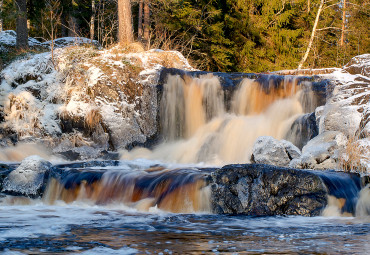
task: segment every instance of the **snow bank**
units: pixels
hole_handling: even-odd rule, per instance
[[[327,102],[324,107],[316,109],[316,115],[320,134],[329,131],[339,131],[346,135],[354,150],[359,153],[354,153],[345,149],[342,150],[343,154],[339,156],[339,160],[345,161],[349,163],[352,159],[350,154],[358,154],[355,159],[360,161],[360,167],[366,169],[367,173],[370,173],[370,99],[370,79],[369,75],[370,65],[370,54],[363,55],[354,57],[342,70],[338,70],[332,73],[321,75],[322,78],[331,80],[331,84],[334,88],[332,94],[327,98]]]

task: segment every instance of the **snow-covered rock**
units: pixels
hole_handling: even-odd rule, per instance
[[[76,147],[91,146],[99,152],[129,147],[136,144],[144,144],[157,133],[157,91],[156,87],[160,72],[164,65],[173,66],[187,70],[193,70],[187,61],[179,52],[171,51],[152,51],[132,53],[127,53],[125,48],[116,47],[109,50],[97,50],[90,47],[78,47],[60,48],[55,50],[53,56],[49,52],[33,55],[13,62],[0,72],[0,110],[1,114],[0,119],[0,141],[7,134],[16,134],[20,141],[27,138],[41,139],[54,148],[58,147],[55,153],[62,154],[61,148],[69,152]],[[59,146],[60,143],[68,146]],[[92,158],[97,153],[92,153]]]
[[[61,48],[70,46],[93,45],[97,47],[101,47],[100,43],[98,41],[83,37],[61,37],[63,38],[58,38],[53,40],[54,44],[54,48]],[[13,30],[6,30],[0,32],[0,52],[2,51],[6,51],[6,47],[15,47],[16,45],[16,32]],[[29,47],[39,47],[48,48],[51,46],[52,42],[53,41],[49,41],[41,42],[34,38],[30,37],[28,37],[28,43]]]
[[[350,140],[345,147],[351,146],[349,153],[344,150],[340,157],[346,162],[359,161],[354,165],[361,165],[359,168],[355,167],[350,170],[357,171],[365,171],[360,169],[366,168],[368,173],[370,173],[370,150],[365,148],[370,148],[370,116],[370,79],[369,75],[370,61],[370,54],[366,54],[360,56],[354,57],[342,70],[338,70],[330,74],[321,75],[321,77],[331,80],[331,84],[334,89],[331,94],[327,99],[327,103],[322,107],[317,108],[315,112],[318,126],[319,126],[319,133],[324,133],[327,131],[338,131],[344,134]],[[353,154],[352,158],[347,154]],[[356,153],[351,152],[353,149]]]
[[[83,37],[61,37],[63,38],[59,38],[52,40],[54,41],[48,41],[41,43],[42,46],[47,47],[51,47],[52,43],[54,43],[54,47],[57,48],[61,48],[70,46],[74,46],[89,45],[87,44],[93,45],[97,47],[101,47],[100,43],[98,41]]]
[[[21,136],[32,136],[36,137],[61,135],[61,131],[57,114],[60,105],[63,92],[62,88],[63,84],[62,82],[63,76],[54,69],[49,53],[42,53],[28,58],[16,61],[12,63],[0,73],[1,80],[0,93],[0,108],[3,112],[5,122],[0,124],[0,128],[14,132]]]
[[[278,140],[272,137],[268,136],[260,136],[256,141],[253,147],[253,152],[251,158],[251,163],[266,164],[280,166],[287,166],[291,160],[300,157],[301,153],[299,149],[290,142],[283,140]]]
[[[303,147],[301,156],[292,160],[289,165],[290,167],[302,169],[338,169],[338,161],[341,151],[343,151],[347,143],[347,137],[343,133],[336,131],[327,131],[320,134],[311,140]]]
[[[370,77],[370,54],[364,54],[352,58],[342,69],[352,74],[359,74],[365,76]]]
[[[45,188],[46,184],[52,164],[38,156],[31,156],[24,159],[18,167],[13,171],[4,179],[3,188],[2,192],[14,195],[23,195],[31,197],[35,197],[41,194]]]
[[[319,120],[319,132],[322,133],[326,131],[338,131],[344,134],[349,137],[353,137],[358,129],[362,118],[362,114],[358,110],[358,106],[344,106],[337,104],[327,104],[321,113],[322,114],[320,117],[319,111],[317,111]]]
[[[0,32],[0,48],[1,46],[0,52],[3,51],[4,47],[15,47],[16,45],[16,32],[13,30],[6,30]],[[28,39],[28,43],[30,47],[39,46],[41,46],[41,44],[37,39],[30,37]]]

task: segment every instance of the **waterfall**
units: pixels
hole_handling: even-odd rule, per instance
[[[231,97],[226,101],[226,96],[219,77],[212,74],[207,74],[196,77],[173,75],[169,75],[163,87],[163,92],[160,107],[160,123],[163,142],[151,151],[136,148],[129,153],[125,152],[123,158],[127,159],[140,158],[159,159],[171,162],[184,163],[203,163],[215,165],[221,165],[229,163],[248,163],[255,140],[260,136],[272,136],[279,140],[288,138],[293,142],[302,140],[295,137],[301,134],[288,134],[294,121],[300,116],[315,109],[316,104],[310,82],[303,81],[293,76],[279,76],[263,75],[256,79],[243,78],[233,91]]]
[[[195,134],[198,129],[211,119],[224,113],[224,100],[223,93],[220,82],[217,77],[210,75],[204,75],[197,78],[193,78],[185,76],[183,80],[180,76],[169,76],[167,82],[164,87],[164,91],[160,110],[162,133],[166,141],[169,141],[184,137],[188,138]]]

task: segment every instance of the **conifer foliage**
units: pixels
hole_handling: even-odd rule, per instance
[[[52,22],[57,23],[56,37],[71,36],[81,36],[97,39],[104,47],[123,40],[118,18],[126,29],[124,33],[128,39],[126,43],[136,40],[143,42],[147,49],[152,48],[179,50],[199,69],[217,71],[263,72],[297,68],[308,47],[320,4],[323,3],[307,57],[301,68],[311,68],[341,66],[354,56],[370,52],[370,7],[369,0],[168,0],[60,0],[60,10],[55,10],[61,14],[58,21],[53,21],[45,14],[46,0],[27,0],[27,14],[27,23],[29,35],[42,41],[51,39],[47,30]],[[19,0],[2,0],[1,17],[4,29],[16,29],[16,21],[20,14],[16,4]],[[130,15],[123,19],[119,7],[124,3]]]

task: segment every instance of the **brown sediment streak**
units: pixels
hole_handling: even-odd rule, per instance
[[[188,213],[200,211],[210,211],[208,204],[209,203],[207,194],[207,190],[205,184],[203,180],[199,180],[194,183],[187,184],[177,188],[172,192],[165,196],[160,202],[158,206],[160,209],[177,213]]]
[[[54,204],[58,199],[68,203],[76,201],[86,202],[100,205],[121,204],[141,210],[149,210],[150,207],[156,206],[162,210],[180,213],[187,213],[205,211],[210,211],[209,201],[209,194],[203,173],[191,170],[159,170],[150,172],[141,171],[138,173],[126,173],[106,172],[101,179],[90,182],[84,180],[80,181],[76,181],[75,185],[63,185],[62,182],[55,179],[51,179],[48,185],[47,190],[43,198],[44,202]]]
[[[205,116],[205,112],[203,108],[203,92],[201,87],[199,83],[195,80],[187,77],[184,88],[185,104],[185,118],[186,122],[185,137],[188,138],[192,136],[196,131],[200,127],[204,125],[206,121]]]
[[[235,96],[233,104],[234,112],[241,115],[258,114],[263,112],[272,104],[276,101],[282,99],[294,96],[300,89],[296,79],[285,78],[280,84],[275,85],[271,79],[269,82],[268,88],[264,88],[262,84],[254,80],[248,79],[244,79],[241,84],[238,92]]]

